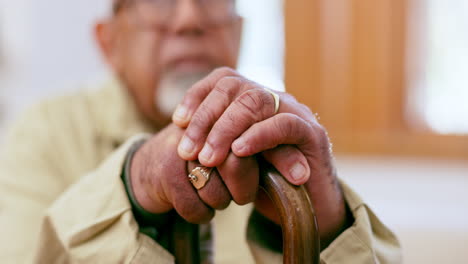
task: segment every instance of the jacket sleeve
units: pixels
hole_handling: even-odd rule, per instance
[[[132,213],[131,208],[121,177],[122,168],[127,151],[133,143],[142,137],[137,136],[129,140],[109,156],[95,169],[80,177],[71,185],[64,182],[67,176],[58,163],[62,156],[64,161],[75,156],[54,145],[59,135],[51,135],[47,125],[51,123],[41,108],[36,108],[16,124],[5,144],[0,162],[0,235],[0,259],[6,263],[174,263],[173,256],[150,238],[140,232]],[[79,159],[73,162],[81,163]],[[65,129],[64,134],[70,132]]]
[[[320,259],[322,264],[353,264],[372,263],[393,264],[402,263],[402,259],[400,249],[400,245],[396,237],[376,216],[372,211],[351,188],[341,181],[341,185],[345,195],[345,199],[353,215],[355,220],[353,225],[342,233],[325,249],[321,253]],[[258,223],[258,221],[252,221],[255,217],[251,217],[249,223],[248,234],[249,245],[257,263],[282,263],[282,257],[277,248],[271,246],[271,243],[265,243],[265,232],[257,231],[268,225]],[[273,239],[269,238],[270,242]]]

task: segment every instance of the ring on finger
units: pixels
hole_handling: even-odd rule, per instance
[[[213,168],[203,167],[205,166],[199,166],[192,170],[188,176],[189,179],[193,186],[198,190],[202,189],[207,183],[213,170]]]
[[[265,90],[266,91],[272,95],[273,96],[275,105],[274,112],[275,116],[278,113],[280,105],[280,98],[278,94],[266,88],[264,88]]]

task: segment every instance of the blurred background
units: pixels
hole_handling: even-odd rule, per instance
[[[392,228],[401,239],[406,263],[468,263],[468,122],[468,12],[468,1],[463,0],[261,0],[240,0],[238,4],[239,12],[247,19],[239,70],[247,76],[274,89],[286,89],[319,114],[321,123],[329,130],[337,158],[340,176],[358,191],[388,226]],[[93,23],[98,17],[109,14],[109,1],[82,0],[78,1],[51,0],[47,1],[16,0],[0,2],[0,133],[2,137],[8,124],[25,108],[45,97],[69,92],[104,79],[107,73],[93,42],[91,31]]]

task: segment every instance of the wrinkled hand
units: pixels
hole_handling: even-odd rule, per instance
[[[196,162],[188,162],[177,155],[177,146],[185,130],[171,124],[147,141],[135,154],[131,163],[131,182],[132,188],[138,202],[146,211],[156,214],[162,214],[174,209],[186,220],[193,223],[205,223],[212,219],[216,210],[225,209],[233,198],[240,204],[245,204],[254,200],[258,184],[258,167],[254,157],[239,158],[232,154],[212,172],[209,183],[199,191],[193,187],[188,178],[188,172],[200,164]],[[241,182],[246,183],[247,187],[238,184],[238,178],[230,178],[229,175],[241,175]]]
[[[176,125],[186,130],[178,148],[178,155],[185,160],[197,160],[206,167],[218,167],[230,159],[237,157],[245,159],[260,154],[281,172],[290,183],[298,185],[305,185],[314,204],[317,216],[321,239],[326,243],[334,239],[343,229],[346,224],[346,211],[343,196],[336,177],[328,137],[325,129],[319,124],[310,110],[305,106],[297,102],[294,97],[286,93],[280,93],[280,105],[279,112],[275,114],[275,102],[272,94],[259,85],[244,78],[232,69],[222,68],[215,71],[192,87],[187,93],[174,114],[173,120]],[[235,195],[240,196],[239,189],[248,197],[253,197],[258,187],[258,175],[248,174],[255,179],[257,185],[251,186],[253,180],[241,174],[236,175],[228,173],[220,176],[232,195],[231,185],[236,184],[234,199],[237,203]],[[261,196],[257,196],[256,209],[273,221],[278,223],[278,219],[271,201]],[[248,164],[240,160],[244,168],[248,168]]]

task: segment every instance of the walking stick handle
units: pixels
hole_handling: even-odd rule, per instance
[[[295,186],[291,184],[272,166],[266,163],[262,163],[260,167],[260,186],[268,195],[273,202],[280,215],[283,238],[283,264],[298,264],[309,263],[318,264],[320,261],[320,242],[317,223],[315,213],[310,198],[304,186]],[[170,250],[173,253],[178,264],[200,264],[198,226],[186,222],[181,218],[178,215],[173,227],[173,237]]]

